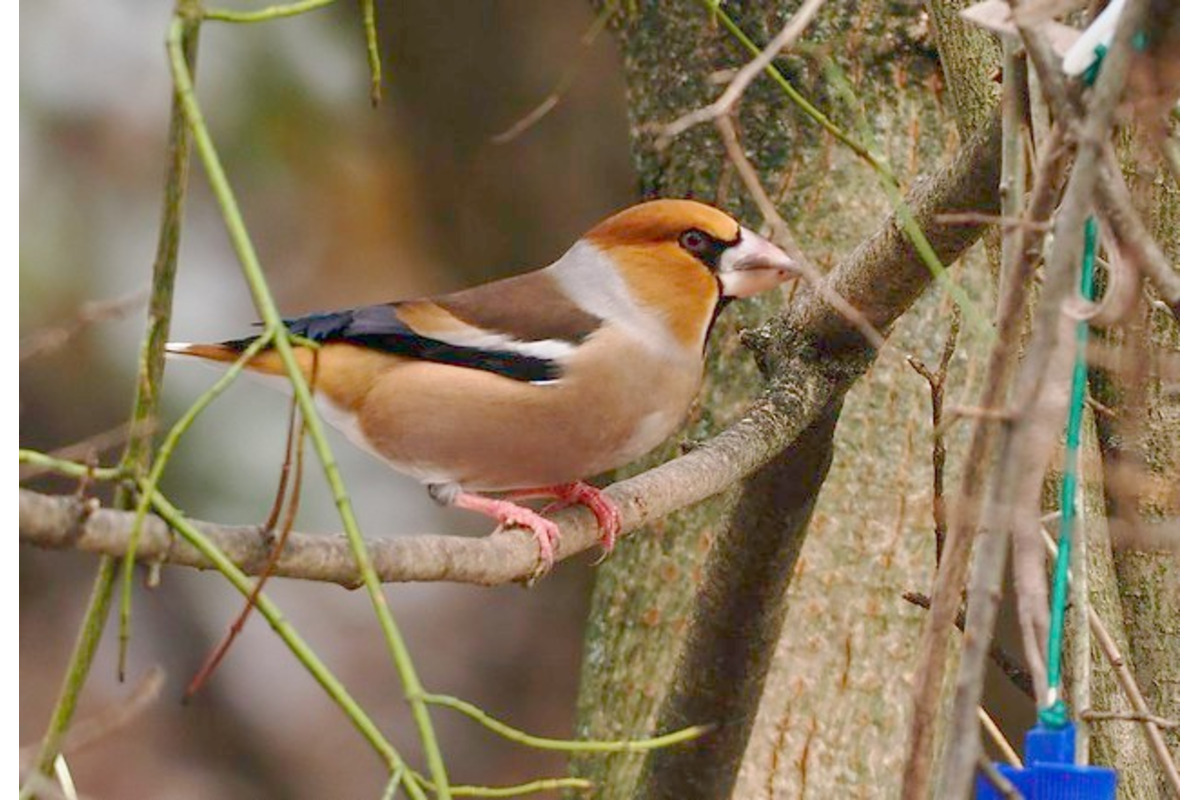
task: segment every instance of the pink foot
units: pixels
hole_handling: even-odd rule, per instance
[[[555,561],[555,552],[560,536],[559,528],[556,524],[532,510],[509,501],[489,498],[460,491],[451,501],[454,506],[483,514],[500,522],[502,526],[517,525],[528,528],[533,532],[539,548],[540,556],[540,563],[537,571],[539,575],[549,570]]]
[[[597,488],[580,481],[571,483],[516,491],[508,495],[515,499],[535,497],[555,497],[554,501],[541,510],[541,514],[548,514],[573,504],[582,504],[592,512],[600,528],[600,543],[606,556],[612,551],[621,528],[620,509]]]

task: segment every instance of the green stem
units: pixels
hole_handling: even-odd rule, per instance
[[[149,306],[147,327],[139,357],[139,367],[130,429],[133,433],[121,461],[122,470],[130,472],[143,470],[149,457],[152,437],[147,424],[157,415],[162,377],[165,345],[170,320],[189,159],[186,129],[178,103],[173,101],[169,127],[168,166],[164,186],[164,199],[157,251],[152,273],[152,294]],[[85,614],[60,691],[37,757],[37,770],[50,777],[64,736],[91,668],[109,610],[116,571],[115,558],[101,557]],[[189,75],[194,66],[199,29],[196,22],[181,23],[178,33],[180,66]],[[129,509],[132,505],[132,496],[122,488],[117,488],[115,507]]]
[[[592,782],[582,778],[549,778],[539,779],[516,785],[504,787],[461,785],[451,786],[451,794],[455,797],[471,797],[504,798],[520,796],[539,792],[556,791],[567,789],[578,789],[585,792],[593,788]],[[417,780],[431,788],[430,782],[420,775]]]
[[[300,0],[300,2],[270,6],[259,10],[251,11],[244,11],[221,9],[206,9],[203,16],[206,21],[213,21],[233,23],[253,23],[291,17],[328,6],[333,4],[337,0]]]
[[[88,675],[107,616],[115,572],[115,558],[103,557],[100,562],[89,599],[83,622],[77,638],[57,702],[52,713],[50,722],[39,751],[37,766],[40,773],[49,776],[53,774],[54,764],[60,752],[62,740],[73,716],[80,693]],[[30,780],[20,791],[21,800],[34,796]]]
[[[360,0],[361,11],[363,22],[370,75],[370,97],[372,106],[378,106],[382,99],[382,72],[376,22],[375,0]]]
[[[69,477],[101,481],[115,481],[123,479],[127,473],[120,468],[102,468],[56,458],[47,454],[28,449],[19,449],[19,463],[35,465],[41,468],[53,471]]]
[[[266,621],[330,697],[347,715],[352,723],[383,758],[390,772],[399,775],[411,797],[424,797],[424,792],[417,783],[413,772],[405,766],[399,754],[337,678],[323,663],[285,618],[281,611],[261,590],[254,599],[256,607]],[[138,482],[141,492],[149,498],[156,513],[198,551],[211,561],[213,565],[245,598],[253,595],[254,581],[246,575],[215,545],[189,522],[183,514],[152,486],[149,480],[144,479]]]
[[[509,740],[532,748],[556,751],[575,752],[599,752],[603,753],[648,751],[693,740],[703,735],[710,730],[711,726],[693,726],[655,737],[637,740],[590,741],[557,739],[535,736],[521,731],[493,718],[477,706],[452,696],[442,695],[426,695],[424,699],[427,703],[452,709],[472,719],[488,729]]]
[[[280,357],[323,468],[349,543],[397,669],[416,724],[429,769],[441,800],[449,799],[449,781],[430,717],[423,701],[424,692],[409,653],[398,628],[388,609],[382,586],[374,569],[311,394],[298,364],[286,331],[267,284],[231,188],[205,124],[183,56],[181,39],[184,22],[177,16],[172,22],[168,39],[172,70],[176,91],[187,118],[198,155],[204,166],[258,311],[267,330],[272,332],[271,345]]]
[[[271,331],[264,331],[241,355],[216,383],[200,396],[172,428],[161,445],[146,479],[151,488],[157,489],[168,462],[184,433],[188,430],[200,413],[228,388],[247,363],[265,347],[271,336]],[[136,553],[150,504],[150,497],[144,492],[140,494],[123,562],[121,599],[119,613],[119,637],[118,676],[124,680],[128,642],[130,635],[130,618]]]

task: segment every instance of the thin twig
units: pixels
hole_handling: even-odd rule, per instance
[[[63,741],[62,754],[73,755],[109,737],[127,726],[141,716],[160,695],[165,679],[165,671],[156,665],[145,675],[125,698],[75,723]],[[21,771],[25,772],[36,753],[37,745],[22,747],[20,753]]]
[[[548,95],[533,108],[500,133],[490,138],[494,144],[507,144],[514,141],[543,119],[560,104],[580,71],[583,59],[583,53],[577,53],[573,62],[564,72]],[[585,52],[590,49],[615,13],[618,6],[618,0],[609,0],[599,12],[583,36],[580,43]]]
[[[493,786],[450,785],[450,793],[452,797],[508,798],[543,792],[553,792],[568,789],[577,789],[586,795],[594,787],[591,781],[581,778],[545,778],[510,786],[497,787]],[[433,789],[433,783],[423,776],[416,775],[418,782],[426,788]]]
[[[233,23],[253,23],[285,18],[300,15],[310,11],[331,5],[337,0],[300,0],[293,3],[273,5],[262,9],[249,11],[208,8],[204,9],[204,20],[211,21]]]
[[[382,69],[378,41],[375,0],[360,0],[360,8],[363,24],[370,79],[370,101],[373,107],[378,107],[382,100]]]
[[[126,444],[132,435],[151,435],[156,427],[154,420],[147,420],[135,428],[127,422],[88,437],[80,441],[52,451],[48,454],[53,458],[64,461],[82,461],[90,457],[98,456],[116,447]],[[19,474],[19,480],[23,483],[53,471],[43,467],[22,464]]]
[[[955,349],[961,322],[961,312],[958,306],[953,306],[949,331],[944,344],[937,372],[931,372],[921,360],[911,355],[906,358],[911,367],[926,380],[930,388],[933,446],[931,459],[933,472],[933,489],[932,510],[935,538],[935,567],[940,565],[947,529],[944,489],[945,465],[947,453],[945,442],[945,434],[942,424],[945,385],[949,365]]]
[[[1014,748],[1004,735],[996,723],[983,707],[977,707],[977,715],[981,725],[993,743],[1012,767],[1021,767],[1022,763]]]
[[[1006,800],[1023,800],[1025,796],[984,756],[980,755],[977,761],[978,769],[984,776],[1000,793]]]
[[[94,324],[123,318],[133,311],[145,304],[149,293],[145,290],[139,290],[127,295],[109,300],[88,302],[80,306],[73,319],[67,324],[35,331],[21,338],[19,345],[19,361],[23,362],[31,358],[41,356],[62,348],[75,337]]]
[[[1042,235],[1028,227],[1021,227],[1017,252],[1023,256],[1016,267],[1001,286],[997,317],[997,335],[989,359],[979,407],[986,413],[975,424],[964,467],[959,498],[952,518],[941,568],[938,572],[930,611],[923,633],[914,696],[914,710],[903,782],[903,797],[907,800],[925,800],[929,788],[933,744],[946,668],[950,635],[966,581],[967,570],[981,511],[986,478],[993,459],[997,419],[994,411],[1003,407],[1034,261]],[[1054,126],[1041,156],[1025,217],[1040,222],[1049,219],[1067,158],[1061,126]]]
[[[1064,301],[1076,295],[1085,221],[1090,212],[1105,140],[1111,137],[1114,110],[1123,87],[1134,33],[1146,10],[1147,0],[1128,0],[1089,104],[1086,122],[1078,137],[1077,158],[1055,220],[1054,245],[1036,315],[1032,338],[1017,380],[1017,404],[1023,414],[1000,433],[999,472],[990,487],[984,528],[989,531],[975,557],[969,597],[967,639],[960,662],[949,740],[955,743],[943,763],[940,787],[950,796],[965,796],[969,790],[980,743],[973,712],[981,696],[987,642],[991,640],[1010,541],[1013,554],[1013,573],[1027,662],[1035,675],[1040,699],[1046,690],[1044,680],[1048,592],[1044,563],[1036,537],[1043,478],[1065,417],[1065,398],[1059,384],[1070,379],[1073,320],[1063,314]],[[1050,82],[1038,67],[1044,86]]]
[[[773,60],[800,36],[823,4],[825,0],[805,0],[796,12],[790,17],[781,30],[751,61],[738,70],[720,97],[708,106],[687,113],[661,129],[655,145],[660,149],[665,149],[672,140],[696,125],[715,121],[728,116],[751,82],[770,66]]]
[[[937,221],[944,224],[985,225],[997,225],[1003,229],[1026,228],[1036,232],[1044,233],[1049,231],[1051,226],[1047,223],[1028,220],[1023,217],[1013,217],[1001,215],[992,215],[973,213],[962,213],[958,214],[946,214],[938,215]]]
[[[531,748],[564,752],[592,752],[596,753],[643,752],[696,740],[712,729],[712,725],[695,725],[666,734],[644,739],[601,741],[558,739],[532,735],[508,725],[490,716],[479,707],[455,697],[446,695],[427,695],[423,698],[428,704],[451,709],[473,720],[494,733],[506,739]]]
[[[275,540],[266,562],[241,610],[229,627],[224,637],[213,650],[185,689],[183,698],[185,702],[198,692],[217,667],[253,611],[256,599],[273,573],[292,529],[299,506],[301,485],[303,480],[304,428],[302,421],[298,419],[296,402],[293,396],[289,417],[289,426],[280,485],[265,529]],[[277,518],[286,496],[288,498],[282,526],[276,530]],[[317,383],[318,362],[315,351],[310,389]]]
[[[805,279],[833,308],[850,322],[877,352],[885,346],[885,339],[866,317],[835,290],[800,249],[790,228],[764,189],[756,171],[739,143],[733,124],[727,115],[716,118],[714,122],[720,134],[728,155],[755,203],[785,250],[801,268]]]
[[[1119,241],[1123,255],[1133,260],[1139,273],[1146,277],[1169,309],[1177,322],[1180,318],[1180,276],[1169,262],[1134,208],[1132,198],[1122,176],[1117,157],[1111,146],[1106,146],[1101,177],[1098,184],[1097,207]]]
[[[1089,722],[1125,721],[1151,724],[1164,729],[1176,729],[1180,728],[1180,722],[1155,715],[1132,712],[1102,711],[1086,708],[1079,712],[1079,717]]]
[[[999,644],[993,641],[989,649],[989,655],[994,663],[1005,675],[1012,684],[1016,688],[1028,697],[1032,701],[1036,701],[1032,677],[1019,661]],[[902,595],[905,600],[926,610],[930,608],[931,601],[929,597],[921,593],[907,592]],[[960,631],[964,631],[966,626],[966,614],[965,609],[960,609],[955,619],[955,625]]]

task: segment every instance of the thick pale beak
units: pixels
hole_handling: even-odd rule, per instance
[[[737,298],[751,296],[770,289],[801,275],[800,266],[780,248],[763,237],[743,228],[739,243],[729,248],[721,255],[718,267],[718,276],[722,284],[724,296]]]

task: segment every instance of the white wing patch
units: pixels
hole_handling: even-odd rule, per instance
[[[437,333],[436,338],[452,345],[499,352],[509,352],[540,359],[564,364],[577,349],[577,345],[566,341],[551,339],[531,342],[519,340],[500,333],[478,328],[465,329]]]

